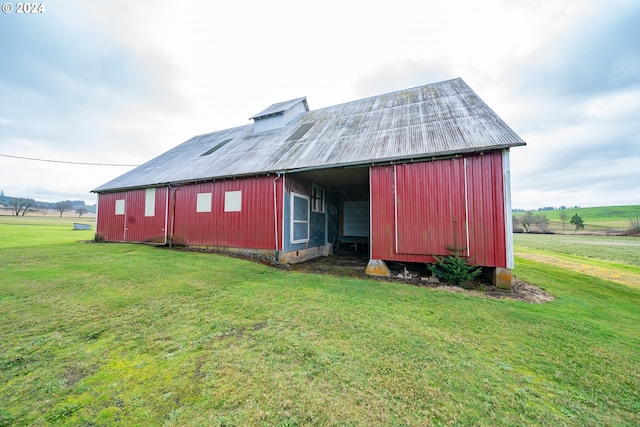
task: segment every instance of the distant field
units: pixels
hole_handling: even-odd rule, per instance
[[[633,266],[640,267],[640,238],[636,237],[614,236],[576,235],[562,235],[517,233],[513,235],[517,253],[519,248],[527,248],[594,259],[609,261]]]
[[[640,237],[557,234],[524,234],[520,233],[514,235],[514,249],[516,256],[587,274],[594,277],[640,288]]]
[[[96,213],[94,212],[88,212],[80,217],[74,211],[67,211],[62,214],[62,218],[72,218],[79,219],[85,221],[95,221]],[[30,213],[21,218],[60,218],[60,212],[55,210],[47,210],[47,211],[35,213]],[[13,216],[9,210],[5,209],[0,209],[0,218],[7,216]]]
[[[609,230],[616,231],[623,231],[630,228],[629,219],[633,217],[640,217],[640,205],[631,205],[627,206],[618,206],[575,208],[561,210],[533,211],[537,214],[544,214],[550,222],[550,230],[556,232],[563,232],[563,225],[559,215],[564,211],[567,215],[567,220],[564,226],[564,232],[572,232],[576,229],[569,221],[573,215],[578,214],[583,220],[585,224],[585,229],[581,232],[601,232]],[[524,212],[514,212],[514,216],[522,215]]]
[[[556,297],[552,303],[532,304],[381,281],[299,273],[218,255],[155,248],[144,245],[75,243],[92,238],[92,231],[72,231],[72,220],[0,217],[0,426],[158,425],[169,426],[427,426],[431,425],[528,426],[640,425],[640,289],[516,256],[517,278],[542,287]],[[517,247],[532,253],[538,243],[515,236]]]
[[[69,241],[69,239],[82,240],[90,240],[94,238],[95,229],[95,218],[60,217],[57,215],[42,215],[12,216],[0,215],[0,250],[4,247],[19,245],[30,245],[48,242],[52,243]],[[92,225],[92,230],[73,230],[73,224],[77,223]]]

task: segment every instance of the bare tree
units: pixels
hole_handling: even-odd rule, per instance
[[[518,216],[514,215],[512,217],[512,224],[513,232],[516,233],[522,233],[524,230],[521,228],[520,223]]]
[[[565,230],[565,224],[568,219],[568,215],[564,210],[560,212],[559,217],[562,223],[562,227],[564,233]]]
[[[35,212],[39,212],[40,208],[36,201],[32,199],[28,198],[10,198],[9,200],[2,203],[2,205],[11,210],[13,216],[24,216],[28,213]]]
[[[72,209],[72,205],[70,201],[60,201],[54,204],[55,209],[59,211],[60,213],[60,217],[62,217],[63,213]]]
[[[535,215],[533,220],[533,224],[540,232],[544,232],[548,231],[549,221],[546,217],[546,215],[544,214],[538,214],[536,215]]]
[[[88,211],[86,208],[80,207],[82,208],[77,208],[75,211],[76,215],[77,213],[79,218],[80,217],[85,214],[89,212]]]
[[[535,218],[533,213],[532,211],[528,211],[523,214],[517,217],[520,224],[526,232],[529,232],[530,227],[534,222]]]

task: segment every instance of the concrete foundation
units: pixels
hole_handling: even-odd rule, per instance
[[[274,250],[262,249],[258,249],[236,248],[215,246],[193,245],[189,245],[188,248],[196,250],[219,252],[224,253],[246,255],[253,256],[257,256],[267,258],[275,258],[276,254]]]
[[[332,244],[326,244],[315,247],[293,251],[287,252],[279,251],[277,260],[282,263],[287,264],[302,262],[307,260],[321,256],[327,256],[331,254],[332,248]]]
[[[493,269],[493,270],[491,279],[494,285],[500,288],[505,289],[512,289],[513,285],[513,279],[512,274],[510,269],[497,267]]]
[[[191,245],[190,248],[206,251],[215,251],[241,254],[246,255],[254,255],[266,258],[271,258],[283,264],[289,264],[301,262],[321,256],[329,256],[332,252],[332,244],[327,244],[309,248],[287,252],[264,249],[231,248],[229,247],[203,246]]]
[[[370,259],[365,271],[369,275],[385,277],[390,277],[391,274],[385,262],[381,260]]]

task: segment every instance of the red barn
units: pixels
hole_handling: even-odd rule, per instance
[[[386,274],[385,261],[432,263],[435,255],[449,255],[448,246],[464,247],[463,255],[494,273],[494,282],[510,286],[513,265],[509,171],[509,148],[526,144],[460,78],[310,111],[305,97],[278,103],[251,117],[254,123],[197,136],[94,190],[98,195],[97,239],[106,241],[163,243],[258,252],[284,262],[295,262],[330,253],[335,241],[368,244],[370,253],[369,274]]]

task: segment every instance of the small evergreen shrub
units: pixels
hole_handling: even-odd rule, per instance
[[[466,258],[460,256],[459,254],[464,248],[448,248],[453,254],[445,257],[435,256],[433,257],[437,260],[436,264],[428,265],[429,268],[432,274],[450,284],[457,286],[461,286],[477,277],[482,272],[481,267],[473,265],[469,265]]]

